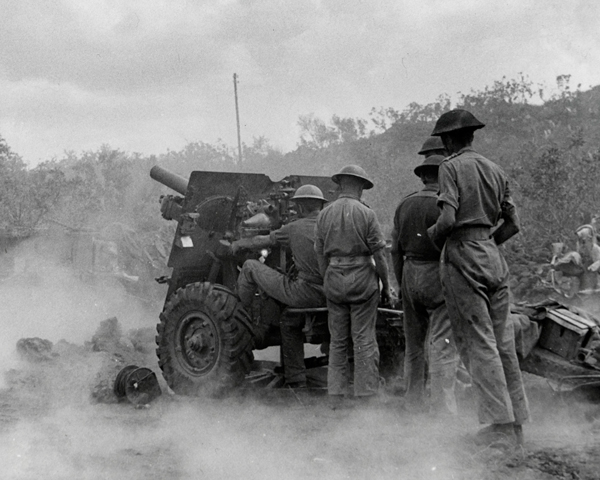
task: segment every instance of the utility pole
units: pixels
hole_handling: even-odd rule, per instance
[[[239,109],[238,105],[237,84],[237,75],[235,72],[233,75],[235,102],[236,115],[237,129],[238,151],[238,166],[241,166],[242,160],[242,151],[240,131]]]

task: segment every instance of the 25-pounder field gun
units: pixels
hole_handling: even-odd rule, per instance
[[[271,267],[287,273],[294,262],[289,251],[282,247],[272,247],[266,252],[246,252],[233,255],[227,244],[240,238],[266,234],[297,218],[291,198],[297,188],[305,184],[317,185],[329,201],[336,199],[337,185],[328,177],[291,175],[277,182],[262,174],[192,171],[189,181],[156,165],[150,172],[152,178],[174,190],[182,196],[168,195],[161,196],[161,212],[165,219],[178,221],[168,264],[172,269],[171,277],[158,279],[169,286],[157,330],[157,356],[165,379],[174,392],[189,395],[222,393],[241,384],[252,368],[253,350],[280,345],[279,321],[282,315],[294,315],[302,323],[306,343],[318,345],[329,341],[326,308],[304,309],[288,309],[263,295],[258,295],[250,312],[244,309],[234,293],[240,265],[248,258],[259,258]],[[381,309],[377,324],[378,340],[381,354],[380,367],[382,374],[392,373],[403,357],[401,312]],[[322,365],[328,359],[325,355],[317,364]]]

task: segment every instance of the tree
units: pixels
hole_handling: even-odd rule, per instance
[[[170,151],[158,157],[158,162],[162,165],[187,178],[191,172],[195,170],[207,170],[220,171],[233,169],[237,162],[237,153],[219,140],[217,144],[211,144],[200,141],[187,143],[181,151]]]
[[[300,130],[300,142],[298,146],[313,149],[321,149],[330,147],[344,143],[358,140],[367,136],[366,126],[368,121],[361,119],[343,118],[333,114],[329,124],[311,114],[300,116],[298,123]]]
[[[2,228],[17,235],[27,236],[32,233],[54,208],[58,201],[65,183],[64,175],[56,165],[52,162],[43,163],[29,172],[26,164],[19,155],[12,151],[4,139],[0,136],[0,224]]]

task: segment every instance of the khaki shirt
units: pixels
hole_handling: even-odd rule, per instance
[[[307,274],[311,277],[315,277],[321,279],[316,255],[314,249],[316,223],[318,212],[313,212],[309,216],[298,219],[286,225],[275,231],[271,232],[270,236],[271,242],[275,242],[290,248],[298,272]]]
[[[369,256],[386,246],[379,223],[374,212],[357,197],[349,194],[341,194],[338,199],[321,211],[317,219],[317,229],[314,249],[318,254],[328,257],[362,256]]]
[[[501,167],[474,151],[471,147],[467,147],[443,161],[439,168],[439,191],[438,204],[440,208],[444,202],[456,209],[456,222],[453,228],[470,227],[495,227],[501,217],[513,211],[515,207],[510,195],[507,177]]]

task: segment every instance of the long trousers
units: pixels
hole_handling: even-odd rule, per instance
[[[438,261],[425,261],[406,259],[403,269],[402,282],[402,299],[404,315],[404,329],[406,346],[405,359],[406,398],[409,403],[416,405],[426,404],[425,393],[425,365],[428,364],[431,409],[436,412],[457,413],[455,393],[456,374],[458,362],[458,355],[452,331],[451,324],[444,300],[440,276],[440,266]]]
[[[311,283],[299,278],[292,279],[257,260],[247,260],[244,264],[238,278],[238,294],[243,305],[247,306],[251,305],[253,297],[259,288],[272,298],[288,306],[298,308],[318,307],[326,305],[322,286]]]
[[[259,288],[268,296],[288,306],[297,308],[320,307],[325,306],[325,299],[322,286],[311,283],[301,279],[292,279],[256,260],[247,260],[244,264],[238,279],[238,294],[242,303],[246,309],[250,308],[253,298]],[[284,360],[284,375],[287,382],[294,382],[305,381],[306,375],[304,360],[304,337],[301,326],[297,325],[298,319],[291,317],[282,317],[280,322],[282,342],[282,352]]]
[[[280,317],[281,349],[284,366],[284,376],[287,383],[306,382],[306,370],[304,360],[304,335],[303,328],[305,325],[305,319],[303,315],[287,316],[284,315]]]
[[[522,425],[529,417],[529,409],[515,348],[514,328],[508,317],[509,312],[508,267],[493,239],[481,240],[459,240],[448,238],[442,253],[441,274],[444,296],[458,349],[471,375],[478,401],[478,416],[481,423],[498,424],[514,422]]]
[[[377,308],[379,301],[379,292],[377,291],[366,301],[361,303],[339,304],[327,299],[328,313],[328,323],[331,336],[329,355],[328,380],[328,394],[333,395],[348,394],[349,373],[348,354],[349,348],[353,343],[354,361],[354,395],[358,397],[373,395],[377,393],[379,385],[379,351],[376,339],[376,330]]]

